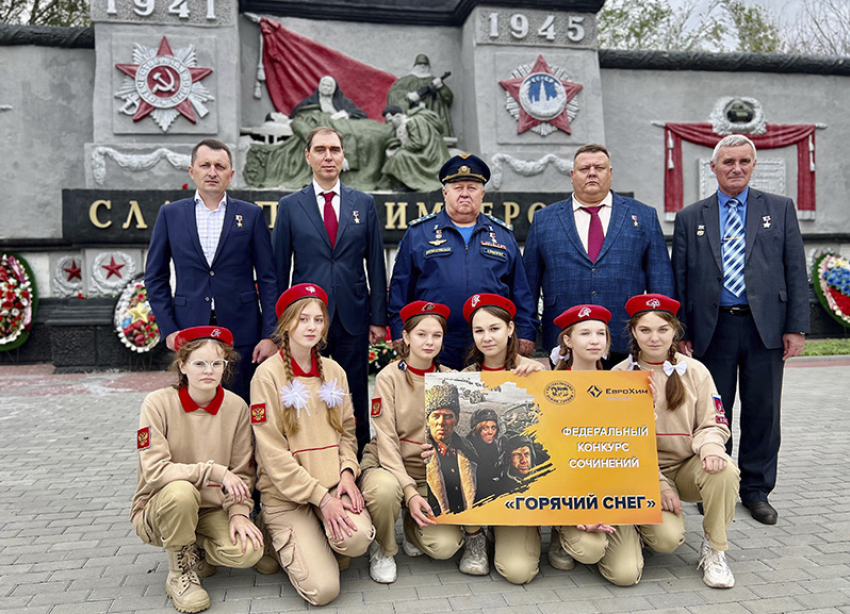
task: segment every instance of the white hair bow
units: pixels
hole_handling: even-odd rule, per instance
[[[557,365],[559,361],[564,360],[568,357],[568,354],[560,354],[560,346],[555,346],[550,353],[550,360],[552,364]]]
[[[639,365],[637,361],[635,361],[633,356],[630,354],[628,355],[629,369],[627,370],[641,370]]]
[[[686,373],[687,367],[687,363],[683,361],[678,363],[674,365],[668,360],[663,363],[663,370],[666,376],[671,376],[674,371],[679,374],[680,377]]]

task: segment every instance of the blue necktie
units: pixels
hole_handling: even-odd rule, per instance
[[[723,286],[738,298],[745,289],[744,271],[745,241],[744,227],[738,209],[741,203],[736,199],[731,199],[727,202],[728,212],[722,244]]]

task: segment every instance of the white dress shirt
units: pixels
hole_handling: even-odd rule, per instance
[[[195,214],[199,240],[207,263],[211,267],[221,236],[226,212],[227,198],[225,193],[215,210],[211,210],[205,205],[196,189],[195,198]],[[210,308],[215,309],[215,302],[213,297]]]
[[[314,179],[312,183],[315,194],[318,207],[321,218],[324,222],[324,216],[325,200],[324,193],[329,191],[334,193],[332,201],[332,206],[336,214],[337,220],[338,222],[340,218],[340,202],[341,184],[339,180],[338,180],[331,190],[324,190]]]

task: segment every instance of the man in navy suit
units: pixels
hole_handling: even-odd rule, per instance
[[[748,188],[757,159],[753,141],[742,135],[728,135],[717,144],[710,163],[719,185],[717,193],[680,211],[676,218],[672,257],[677,297],[682,305],[682,319],[686,329],[686,340],[680,344],[680,352],[693,355],[708,367],[714,379],[730,424],[737,385],[741,401],[738,463],[741,473],[740,497],[757,521],[775,525],[778,515],[767,499],[775,485],[780,437],[780,405],[784,360],[801,354],[809,327],[808,285],[803,244],[793,200]],[[732,454],[732,438],[727,443],[727,454]]]
[[[256,365],[278,351],[271,338],[276,328],[275,303],[278,296],[278,285],[273,263],[270,236],[259,206],[227,197],[226,190],[234,174],[231,153],[224,143],[209,138],[196,145],[192,152],[189,173],[197,187],[194,198],[184,199],[161,206],[153,231],[146,263],[145,279],[148,299],[168,348],[173,349],[177,331],[194,326],[216,324],[229,329],[234,334],[234,344],[241,357],[240,364],[234,371],[235,378],[226,386],[249,402],[249,383]],[[176,289],[172,297],[170,281],[170,264],[173,260],[176,277]]]
[[[543,298],[543,341],[547,348],[555,347],[560,330],[553,319],[567,309],[578,304],[595,304],[605,306],[612,314],[610,325],[612,344],[606,367],[625,359],[628,344],[626,302],[629,297],[646,292],[672,295],[673,277],[665,240],[654,209],[636,200],[623,197],[611,191],[612,169],[607,148],[598,144],[589,144],[579,148],[575,154],[571,178],[574,192],[571,197],[548,206],[535,214],[526,242],[523,261],[529,285],[536,304],[542,288]]]
[[[317,127],[307,135],[306,161],[313,170],[313,182],[303,189],[280,200],[272,240],[278,277],[283,287],[299,283],[316,283],[327,292],[330,322],[326,352],[343,367],[347,375],[354,409],[359,453],[370,439],[368,407],[368,346],[385,338],[387,322],[387,282],[381,230],[376,205],[372,197],[342,184],[339,179],[344,159],[343,135],[331,128]]]

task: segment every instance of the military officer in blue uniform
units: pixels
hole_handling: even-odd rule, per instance
[[[390,324],[393,341],[400,340],[403,324],[399,315],[402,307],[415,300],[426,300],[446,304],[452,310],[448,322],[448,332],[439,357],[442,364],[457,369],[464,366],[467,352],[472,345],[472,338],[463,316],[463,303],[475,293],[493,293],[510,298],[517,307],[516,324],[520,341],[520,354],[529,355],[534,351],[538,323],[535,316],[536,311],[522,263],[520,250],[511,230],[499,219],[479,213],[485,193],[484,186],[490,177],[490,170],[484,161],[470,153],[450,158],[438,173],[446,206],[441,211],[411,222],[399,246],[390,284],[389,299]]]

